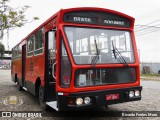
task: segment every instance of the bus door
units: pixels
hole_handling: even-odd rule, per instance
[[[25,75],[26,61],[26,45],[23,45],[22,48],[22,86],[25,87],[25,81],[24,83],[25,79]]]
[[[46,85],[48,86],[46,87],[47,93],[47,101],[55,101],[56,99],[56,75],[55,77],[56,69],[56,31],[54,30],[50,30],[52,31],[47,32],[47,44],[48,42],[47,47],[47,56],[46,54],[47,60],[46,59],[47,65],[46,63],[47,67],[46,66],[47,70],[45,71],[49,71],[47,73]]]

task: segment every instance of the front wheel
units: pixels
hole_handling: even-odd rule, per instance
[[[45,101],[44,100],[44,90],[42,86],[40,84],[39,91],[39,100],[40,106],[43,110],[47,110],[48,108],[48,107]]]

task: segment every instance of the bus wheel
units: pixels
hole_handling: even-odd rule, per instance
[[[43,110],[47,110],[48,109],[48,105],[47,107],[45,100],[44,102],[44,90],[42,86],[40,84],[39,91],[39,100],[40,106]]]
[[[22,91],[23,89],[20,85],[18,80],[17,82],[17,87],[19,91]]]
[[[108,105],[103,106],[108,109]]]

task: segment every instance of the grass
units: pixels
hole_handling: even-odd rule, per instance
[[[160,74],[142,74],[139,76],[144,77],[160,77]]]

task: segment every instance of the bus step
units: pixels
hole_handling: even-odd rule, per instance
[[[27,91],[27,88],[23,87],[24,90]]]
[[[51,107],[57,111],[59,111],[59,109],[57,107],[57,101],[49,101],[51,102],[46,102],[47,105]]]

